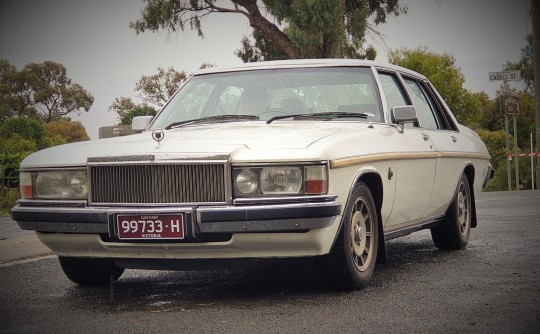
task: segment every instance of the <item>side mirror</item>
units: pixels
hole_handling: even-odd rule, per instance
[[[153,118],[153,116],[138,116],[133,118],[131,126],[132,131],[137,132],[141,132],[147,129]]]
[[[419,126],[418,118],[415,106],[408,105],[406,106],[397,106],[392,108],[392,114],[393,118],[398,125],[399,132],[403,132],[404,127],[406,123],[412,123],[416,126]]]
[[[414,123],[418,122],[418,117],[417,115],[415,106],[408,105],[406,106],[397,106],[392,108],[392,114],[396,123],[400,125],[402,125],[406,123]]]

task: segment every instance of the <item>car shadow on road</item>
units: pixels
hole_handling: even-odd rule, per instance
[[[455,252],[442,252],[437,250],[429,238],[411,239],[406,238],[388,241],[387,246],[388,261],[382,265],[377,265],[371,284],[365,290],[355,291],[327,291],[319,276],[314,259],[260,261],[250,267],[237,269],[214,271],[161,271],[129,270],[111,287],[86,287],[72,286],[67,291],[67,297],[78,307],[112,311],[132,311],[136,310],[156,312],[179,311],[226,306],[242,308],[261,304],[268,305],[279,305],[285,303],[322,303],[330,297],[345,294],[361,294],[366,291],[375,292],[404,279],[417,279],[421,273],[432,269],[436,263],[448,261],[457,256]]]

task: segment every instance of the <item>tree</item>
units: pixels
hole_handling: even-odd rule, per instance
[[[479,93],[475,93],[481,105],[482,115],[482,119],[480,123],[480,128],[491,131],[504,130],[504,112],[500,109],[498,99],[492,99],[484,92]]]
[[[88,112],[94,100],[93,96],[80,85],[76,83],[72,84],[68,77],[66,68],[61,64],[49,61],[45,61],[44,63],[38,64],[31,63],[22,70],[27,72],[28,77],[30,81],[30,86],[33,91],[34,103],[40,113],[40,118],[46,123],[60,118],[72,112],[80,112],[81,109]]]
[[[12,96],[10,93],[11,89],[11,84],[9,78],[13,77],[13,72],[17,71],[14,66],[10,65],[8,61],[0,59],[0,125],[6,119],[12,115],[12,111],[10,107]]]
[[[535,100],[534,95],[526,91],[517,94],[519,99],[520,110],[520,114],[516,117],[517,121],[517,126],[518,132],[517,136],[518,140],[518,147],[522,149],[529,148],[530,144],[530,136],[531,132],[534,135],[536,131],[535,116]]]
[[[109,111],[113,111],[117,113],[120,121],[120,123],[118,124],[127,125],[131,124],[133,117],[140,116],[144,116],[148,115],[153,116],[156,114],[156,110],[145,103],[137,104],[129,97],[117,97],[113,103],[109,108]]]
[[[533,35],[527,35],[526,39],[527,43],[526,47],[522,49],[522,57],[518,62],[514,63],[507,61],[507,64],[505,66],[505,70],[520,70],[522,80],[525,84],[525,91],[531,94],[534,94],[534,64],[533,41]]]
[[[28,77],[28,73],[24,71],[19,71],[6,60],[1,59],[0,62],[0,121],[4,121],[6,118],[16,116],[37,116],[37,111],[34,106],[32,98],[33,92],[29,85],[30,81]]]
[[[144,102],[146,102],[159,108],[163,107],[165,104],[187,78],[186,72],[182,71],[178,72],[171,66],[166,70],[158,66],[158,73],[147,76],[142,76],[138,82],[137,82],[135,90],[139,92]]]
[[[157,32],[163,29],[172,32],[183,31],[188,27],[203,37],[201,19],[215,13],[224,13],[240,15],[246,17],[253,30],[253,44],[246,36],[242,41],[242,48],[235,53],[244,61],[252,61],[291,58],[363,58],[374,55],[371,47],[367,53],[362,48],[367,30],[377,33],[374,26],[385,22],[388,15],[399,15],[407,12],[407,8],[398,4],[399,0],[290,0],[286,1],[278,0],[231,0],[228,6],[213,0],[147,0],[147,6],[141,11],[142,18],[129,24],[138,34],[148,30]],[[368,23],[373,18],[373,24]]]
[[[463,87],[465,78],[461,71],[455,64],[455,60],[453,56],[449,54],[445,54],[441,55],[428,51],[427,47],[421,47],[413,50],[405,48],[390,51],[388,57],[391,63],[410,69],[422,74],[427,77],[439,92],[460,123],[475,128],[481,123],[482,113],[479,97]]]
[[[9,139],[14,139],[18,140],[22,139],[30,141],[34,143],[35,149],[42,149],[48,147],[47,135],[45,129],[39,121],[33,118],[25,117],[11,117],[0,125],[0,142],[4,143],[3,148],[10,148],[5,144]]]
[[[47,132],[49,138],[53,138],[58,135],[61,139],[67,143],[77,142],[81,141],[90,140],[83,125],[78,121],[72,121],[66,118],[60,118],[60,119],[52,121],[43,125]]]
[[[10,117],[0,124],[0,176],[6,180],[9,187],[16,187],[18,183],[18,169],[20,164],[23,159],[35,151],[49,146],[50,141],[41,123],[37,119],[26,117]]]
[[[120,116],[120,124],[123,125],[129,125],[131,124],[134,117],[141,116],[155,116],[157,112],[155,109],[147,105],[141,104],[143,105],[138,105],[136,106],[132,109]]]
[[[136,84],[135,91],[138,92],[138,96],[142,99],[143,103],[139,104],[135,103],[130,97],[117,97],[113,103],[109,108],[109,111],[115,111],[119,116],[120,124],[129,125],[134,117],[148,115],[154,116],[159,108],[160,110],[165,104],[185,81],[188,77],[187,73],[183,71],[176,71],[174,67],[170,67],[166,70],[158,66],[158,73],[146,76],[143,75]],[[212,67],[212,64],[203,63],[200,68]]]
[[[3,59],[0,63],[0,81],[1,89],[0,98],[2,103],[0,117],[29,116],[36,118],[45,123],[55,120],[74,112],[89,111],[94,99],[92,95],[80,85],[72,82],[67,76],[67,70],[63,65],[49,61],[38,64],[33,63],[25,66],[22,70],[18,71]]]

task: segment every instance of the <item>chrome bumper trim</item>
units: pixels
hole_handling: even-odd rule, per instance
[[[337,216],[341,214],[341,204],[335,200],[330,202],[316,202],[242,206],[204,207],[159,207],[143,208],[139,207],[127,208],[58,207],[28,206],[19,204],[12,209],[12,219],[16,221],[21,229],[41,232],[110,234],[114,215],[120,213],[163,213],[180,212],[193,217],[194,229],[194,234],[220,233],[265,232],[297,232],[331,226]]]

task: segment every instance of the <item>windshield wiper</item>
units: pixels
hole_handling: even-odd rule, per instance
[[[165,127],[166,130],[179,126],[189,124],[202,123],[206,122],[221,121],[225,121],[248,120],[259,120],[259,117],[254,115],[237,115],[229,114],[227,115],[217,115],[204,117],[196,119],[187,120],[174,122]]]
[[[271,118],[266,121],[268,125],[269,124],[274,121],[277,120],[289,118],[298,119],[318,119],[320,118],[328,120],[339,118],[360,118],[367,119],[368,115],[364,113],[346,112],[321,112],[319,113],[301,114],[297,114],[276,116]]]

